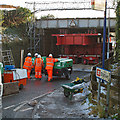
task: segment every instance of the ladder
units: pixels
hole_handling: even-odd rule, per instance
[[[14,59],[12,53],[12,51],[10,50],[5,50],[3,51],[2,52],[2,59],[4,66],[7,65],[16,65],[14,63]]]

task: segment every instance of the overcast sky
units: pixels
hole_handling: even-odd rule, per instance
[[[48,11],[40,12],[36,13],[37,18],[41,18],[39,17],[42,16],[49,14],[53,14],[55,17],[60,18],[92,18],[90,17],[95,18],[100,17],[104,17],[104,13],[103,11],[89,10],[76,10],[66,11],[68,10],[62,11],[58,11],[58,10],[56,11]],[[37,2],[41,2],[41,0],[0,0],[0,4],[4,4],[17,6],[26,7],[32,10],[33,6],[34,5],[30,5],[24,3],[26,2],[35,2],[33,1]],[[67,0],[45,0],[43,0],[47,2],[48,1],[50,2],[51,1],[51,2],[56,1],[64,1],[62,2],[69,1]],[[113,17],[115,17],[115,13],[114,10],[111,10],[110,12],[110,16]],[[92,0],[69,0],[70,1],[80,1],[78,2],[86,1],[84,2],[89,1],[89,2]],[[113,0],[107,0],[112,3]],[[35,6],[38,7],[40,6]],[[108,15],[108,10],[107,13]]]

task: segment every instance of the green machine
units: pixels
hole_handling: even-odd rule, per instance
[[[67,79],[70,79],[72,71],[73,61],[72,59],[64,58],[58,58],[57,57],[58,61],[54,63],[53,72],[53,76],[64,77]],[[47,75],[47,71],[45,70],[46,64],[46,56],[43,56],[42,59],[43,59],[44,67],[43,72],[44,70],[45,75]],[[32,58],[33,63],[34,63],[34,59]]]
[[[0,66],[1,74],[3,74],[3,63],[0,62]]]

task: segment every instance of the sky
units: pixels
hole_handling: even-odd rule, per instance
[[[91,10],[73,10],[67,11],[69,10],[60,11],[56,10],[58,11],[42,11],[38,12],[35,14],[38,19],[42,16],[50,14],[52,14],[57,18],[91,18],[104,17],[104,13],[103,11]],[[24,2],[41,2],[41,0],[0,0],[0,5],[3,4],[18,6],[22,7],[26,7],[30,9],[31,11],[33,7],[33,5],[29,5]],[[115,13],[114,10],[110,10],[110,17],[115,17]],[[89,2],[92,0],[66,0],[67,1],[78,1],[80,2],[85,1],[89,1]],[[47,1],[50,2],[57,1],[59,0],[55,0],[44,0],[43,3],[44,1],[47,2]],[[112,3],[113,0],[108,0]],[[65,0],[60,0],[59,1],[62,1],[65,2]],[[108,15],[108,10],[107,12],[107,17]],[[38,7],[40,6],[35,6]]]

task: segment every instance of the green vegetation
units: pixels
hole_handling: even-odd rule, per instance
[[[2,12],[0,9],[0,26],[1,26],[3,22],[2,18],[3,20]]]
[[[21,24],[23,24],[27,22],[29,16],[30,18],[31,14],[31,11],[29,9],[20,7],[20,8],[15,9],[17,10],[3,11],[4,13],[4,21],[3,26],[6,27],[12,27],[16,26],[17,27]]]
[[[0,35],[2,32],[2,26],[1,28],[3,21],[2,11],[0,9]]]
[[[21,8],[18,8],[14,10],[6,11],[2,11],[3,13],[3,18],[2,29],[3,27],[2,32],[2,44],[3,42],[2,46],[3,50],[6,50],[11,49],[13,54],[14,59],[16,64],[16,68],[17,67],[21,64],[17,61],[20,61],[20,50],[23,49],[27,51],[28,46],[29,48],[28,39],[29,41],[28,35],[26,31],[26,23],[28,23],[29,22],[32,15],[31,11],[28,9],[20,7]]]
[[[46,15],[48,16],[42,16],[41,19],[54,19],[55,18],[54,15],[50,14]]]

